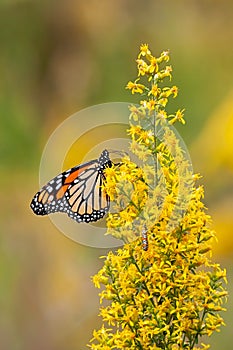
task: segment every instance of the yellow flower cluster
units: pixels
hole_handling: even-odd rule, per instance
[[[114,207],[114,213],[109,213],[107,220],[108,234],[110,234],[116,238],[120,239],[126,242],[130,241],[136,238],[133,228],[134,228],[135,222],[145,206],[147,198],[148,187],[144,177],[143,170],[133,163],[126,157],[125,157],[122,164],[111,168],[107,168],[105,173],[106,175],[105,189],[107,192]]]
[[[100,345],[92,344],[91,349],[121,349],[193,349],[199,336],[206,334],[210,335],[222,325],[223,321],[218,312],[222,310],[222,298],[227,295],[221,285],[226,276],[225,271],[220,269],[219,265],[211,263],[207,253],[210,249],[210,241],[214,234],[207,226],[208,222],[203,222],[201,216],[208,220],[200,200],[203,191],[199,190],[192,197],[190,208],[177,229],[171,232],[163,231],[159,225],[154,226],[150,233],[149,250],[145,253],[138,242],[131,243],[118,250],[117,254],[110,252],[107,257],[104,266],[92,280],[98,288],[102,284],[106,287],[100,294],[101,300],[106,299],[112,302],[109,306],[102,308],[100,313],[104,322],[112,328],[107,329],[103,326],[101,330],[94,333],[94,339],[98,341]],[[195,349],[204,349],[207,347],[195,347]]]
[[[133,92],[141,93],[144,99],[139,106],[130,106],[130,126],[128,131],[131,136],[131,150],[142,163],[137,166],[126,157],[120,165],[107,169],[105,188],[114,204],[115,213],[110,214],[107,220],[108,232],[127,243],[115,253],[109,252],[102,268],[92,279],[97,288],[104,287],[100,294],[100,304],[105,299],[111,303],[101,308],[100,313],[104,323],[99,330],[95,330],[89,347],[94,350],[101,349],[155,349],[173,350],[184,349],[191,350],[208,349],[209,345],[198,342],[203,335],[209,336],[224,324],[220,312],[224,310],[223,306],[227,293],[224,288],[226,281],[226,271],[221,269],[219,265],[211,261],[211,243],[215,236],[211,226],[211,220],[202,201],[204,191],[202,187],[195,185],[200,176],[193,175],[190,162],[172,124],[178,121],[184,123],[183,110],[178,110],[174,115],[167,115],[165,107],[170,96],[176,96],[178,88],[160,87],[159,83],[166,77],[171,78],[171,67],[160,68],[170,59],[167,51],[157,58],[153,56],[147,45],[142,45],[137,61],[139,79],[126,85]],[[148,243],[143,249],[141,234],[146,227]],[[147,84],[137,83],[141,77],[147,79]]]
[[[145,95],[147,99],[141,101],[142,106],[147,107],[148,113],[153,112],[156,108],[157,112],[165,107],[167,103],[170,96],[176,97],[178,93],[178,89],[176,86],[159,88],[159,83],[161,83],[164,79],[168,77],[171,79],[171,74],[172,70],[171,66],[166,66],[161,70],[160,65],[169,61],[169,52],[165,51],[157,58],[152,55],[147,44],[141,45],[140,52],[136,61],[138,70],[138,78],[133,82],[129,81],[126,87],[127,89],[131,90],[132,94],[137,93]],[[166,115],[166,119],[170,119],[170,123],[174,124],[173,123],[178,120],[184,124],[183,111],[178,110],[175,115]],[[145,77],[147,82],[150,83],[150,87],[146,86],[146,84],[139,83],[141,77]]]

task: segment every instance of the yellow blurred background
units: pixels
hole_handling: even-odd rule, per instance
[[[1,186],[0,239],[0,350],[65,350],[84,349],[92,334],[92,330],[99,325],[98,315],[98,292],[92,285],[90,278],[102,264],[98,256],[106,254],[107,250],[86,247],[73,242],[60,233],[47,218],[35,217],[29,207],[30,199],[38,189],[38,172],[41,154],[48,138],[55,128],[70,115],[77,111],[95,104],[114,101],[135,101],[124,88],[128,80],[135,79],[135,58],[141,43],[148,43],[154,54],[170,48],[173,68],[173,83],[179,86],[179,96],[169,107],[170,111],[185,107],[187,124],[178,128],[190,151],[195,172],[202,172],[206,196],[205,200],[217,231],[219,243],[215,245],[213,259],[228,269],[229,293],[228,311],[224,315],[227,326],[211,339],[212,349],[228,350],[232,345],[233,304],[232,300],[233,252],[233,73],[233,20],[233,0],[179,0],[175,1],[91,0],[85,2],[76,0],[1,0],[0,7],[0,145],[0,182]]]

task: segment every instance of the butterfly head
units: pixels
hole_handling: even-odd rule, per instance
[[[109,157],[109,151],[105,149],[101,154],[98,161],[99,162],[100,168],[101,170],[106,168],[107,167],[111,167],[112,165],[112,163]]]

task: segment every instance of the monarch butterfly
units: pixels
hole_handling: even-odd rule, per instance
[[[147,231],[145,225],[144,228],[142,230],[142,246],[144,251],[147,251],[149,246],[148,241]]]
[[[79,222],[84,222],[86,223],[96,221],[104,217],[105,214],[109,211],[110,203],[109,197],[103,190],[102,185],[105,178],[104,170],[108,167],[112,167],[113,163],[110,159],[108,150],[104,150],[98,159],[93,160],[74,167],[58,175],[48,182],[40,191],[36,193],[30,205],[31,208],[36,215],[45,215],[56,212],[64,212],[71,218]]]

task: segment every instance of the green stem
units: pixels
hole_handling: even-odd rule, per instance
[[[131,326],[130,323],[126,322],[128,323],[126,323],[132,332],[133,334],[134,332],[136,336],[138,335],[136,327]],[[115,288],[115,293],[118,301],[121,306],[122,304],[121,299],[117,290]],[[138,347],[138,349],[143,350],[143,348],[139,340],[136,339],[135,341]],[[127,315],[127,314],[124,307],[122,307],[123,312],[126,317]]]
[[[158,177],[158,167],[157,150],[157,136],[156,119],[156,112],[154,112],[153,119],[153,126],[154,142],[154,153],[153,151],[154,163],[155,175],[154,180],[155,178],[154,185],[154,189],[157,185],[158,181],[157,175]]]
[[[131,259],[132,257],[133,262],[137,269],[140,273],[142,275],[143,275],[141,270],[138,265],[133,255],[131,255]],[[148,295],[149,296],[151,297],[151,293],[150,292],[147,286],[145,281],[142,282],[142,283]],[[149,299],[153,306],[154,308],[155,306],[155,304],[153,299],[151,298],[149,298],[151,299]]]
[[[193,348],[197,342],[198,340],[199,334],[200,336],[200,331],[197,331],[197,332],[194,338],[192,343],[191,344],[190,349],[194,349]],[[200,319],[200,324],[201,326],[203,322],[206,314],[206,310],[204,310],[202,316],[201,321]]]

